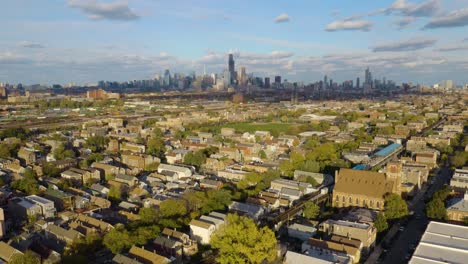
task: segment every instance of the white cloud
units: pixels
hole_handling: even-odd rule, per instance
[[[397,0],[385,11],[390,12],[396,12],[400,14],[408,16],[425,17],[430,17],[434,15],[440,8],[440,0],[431,0],[417,4],[413,3],[409,3],[405,0]]]
[[[424,29],[446,28],[455,27],[460,27],[467,26],[468,24],[468,8],[457,10],[456,10],[442,16],[436,17],[434,18],[428,23],[424,26]]]
[[[437,49],[437,51],[446,52],[458,51],[463,50],[468,50],[468,44],[454,44],[456,45],[451,45],[443,46]]]
[[[290,18],[288,14],[284,13],[276,17],[274,21],[276,22],[274,23],[280,23],[289,22],[290,20]]]
[[[16,44],[19,45],[17,46],[28,48],[45,48],[45,46],[39,43],[32,42],[26,41],[22,41]]]
[[[96,0],[69,0],[68,5],[73,8],[78,8],[83,12],[87,14],[90,19],[97,20],[105,19],[112,20],[121,20],[125,21],[134,20],[138,19],[140,17],[135,12],[130,9],[127,2],[120,1],[114,2],[105,3],[101,3]]]
[[[332,31],[351,30],[370,31],[373,25],[372,22],[363,20],[343,20],[339,21],[335,21],[327,25],[326,29],[324,30],[328,31]]]
[[[392,52],[411,51],[418,50],[433,46],[437,41],[438,40],[432,39],[418,39],[414,39],[406,40],[398,42],[394,42],[381,44],[374,47],[371,49],[375,52]]]

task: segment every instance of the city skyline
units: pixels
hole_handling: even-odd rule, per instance
[[[384,76],[397,82],[411,82],[431,85],[449,79],[458,84],[468,83],[468,35],[465,31],[468,24],[468,1],[364,1],[358,6],[340,1],[328,1],[324,3],[308,3],[304,0],[272,5],[267,1],[226,3],[204,1],[195,6],[188,2],[179,0],[170,4],[139,0],[125,2],[121,1],[52,1],[45,3],[22,0],[2,3],[3,10],[9,10],[0,20],[9,30],[5,31],[0,42],[0,82],[32,84],[37,83],[96,83],[100,80],[124,81],[128,80],[149,79],[167,69],[172,72],[223,73],[227,68],[227,53],[233,53],[236,60],[236,68],[246,67],[248,73],[264,77],[280,76],[291,81],[315,82],[327,75],[337,82],[359,78],[364,83],[364,69],[369,67],[376,76]]]

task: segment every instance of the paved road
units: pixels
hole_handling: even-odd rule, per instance
[[[425,210],[424,195],[417,195],[409,206],[410,210],[414,211],[414,217],[410,219],[404,230],[399,232],[396,239],[390,247],[390,249],[383,262],[384,264],[407,263],[411,256],[415,247],[419,243],[420,239],[426,228],[428,223],[428,220],[425,215],[424,208]],[[429,187],[426,197],[430,197],[436,191],[442,188],[444,184],[448,182],[450,178],[450,172],[448,168],[444,167],[440,169],[440,174],[436,175],[434,183]]]

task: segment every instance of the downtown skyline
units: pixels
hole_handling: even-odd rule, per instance
[[[251,3],[244,1],[229,2],[203,1],[194,6],[190,1],[177,0],[169,4],[155,1],[134,0],[126,2],[120,1],[50,1],[46,3],[24,0],[1,3],[2,10],[8,10],[0,19],[5,28],[0,43],[0,82],[32,84],[37,83],[95,83],[100,80],[123,81],[137,79],[148,79],[169,69],[174,72],[202,74],[205,67],[207,73],[220,73],[227,69],[227,54],[232,52],[236,58],[236,67],[246,67],[248,72],[259,76],[272,77],[278,74],[291,81],[311,82],[322,79],[324,75],[332,76],[337,81],[352,80],[359,76],[363,79],[363,69],[370,67],[376,75],[384,76],[397,82],[410,82],[430,85],[450,78],[459,84],[468,83],[468,34],[465,29],[468,24],[468,1],[364,1],[358,6],[340,1],[314,2],[296,1],[272,4],[266,1]]]

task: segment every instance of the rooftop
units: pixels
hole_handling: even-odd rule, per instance
[[[468,227],[450,224],[436,222],[432,221],[429,224],[425,232],[422,237],[420,242],[409,263],[411,264],[434,263],[465,263],[468,258]]]

